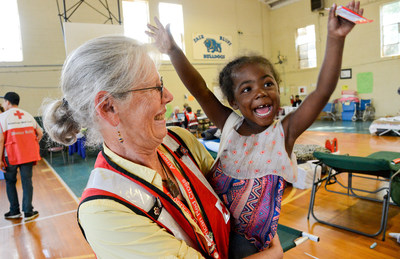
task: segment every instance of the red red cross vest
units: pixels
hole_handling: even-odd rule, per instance
[[[8,159],[11,165],[17,165],[31,162],[35,162],[41,159],[40,156],[40,150],[36,134],[36,127],[39,127],[32,115],[18,108],[12,108],[0,115],[0,124],[4,137],[4,146],[6,150]]]
[[[196,115],[192,112],[188,113],[185,113],[186,119],[187,117],[188,124],[187,126],[188,128],[198,125],[198,120]]]
[[[164,141],[163,146],[170,152],[181,169],[182,175],[190,184],[191,189],[202,212],[205,223],[209,231],[209,236],[215,245],[212,249],[203,243],[204,237],[195,231],[195,228],[185,215],[180,207],[165,193],[156,187],[140,178],[130,173],[111,161],[103,152],[100,152],[95,164],[95,168],[92,172],[85,190],[82,195],[80,205],[87,201],[95,199],[111,199],[129,208],[138,215],[146,216],[168,231],[178,239],[183,240],[190,246],[199,251],[207,258],[228,258],[228,252],[230,225],[229,213],[212,189],[200,170],[185,144],[176,133],[170,131]],[[135,189],[135,192],[128,192],[120,191],[128,188]],[[81,228],[84,235],[84,230]]]

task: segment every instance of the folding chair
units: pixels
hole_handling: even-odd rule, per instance
[[[327,103],[323,109],[322,112],[323,112],[327,115],[320,117],[323,118],[328,118],[334,120],[332,121],[336,121],[336,103]]]
[[[199,124],[197,124],[199,123],[188,126],[188,130],[193,134],[197,137],[195,138],[199,137],[199,133],[198,128],[199,130]]]
[[[375,109],[372,105],[372,103],[371,99],[361,99],[360,104],[360,119],[362,119],[364,121],[370,120],[374,120],[375,116]]]
[[[53,158],[53,153],[60,152],[62,156],[64,164],[66,163],[66,161],[64,151],[65,147],[60,144],[56,143],[57,142],[52,142],[48,148],[47,149],[50,155],[50,164],[52,164]]]
[[[319,160],[315,170],[308,214],[308,220],[311,214],[316,221],[325,224],[367,236],[373,237],[383,233],[382,240],[385,240],[385,235],[388,216],[389,204],[397,205],[390,202],[390,196],[395,203],[400,204],[400,164],[395,164],[391,162],[400,157],[400,153],[396,152],[391,152],[381,151],[372,154],[366,157],[340,155],[318,152],[314,152],[314,156]],[[318,219],[314,213],[314,208],[316,193],[320,184],[324,185],[326,191],[338,194],[342,194],[363,199],[382,202],[382,210],[379,230],[373,234],[365,232],[352,228]],[[384,181],[389,183],[388,185],[374,190],[366,190],[353,187],[353,179],[357,177],[377,181]],[[326,166],[330,168],[327,176],[321,179],[316,179],[317,166]],[[386,192],[382,200],[355,193],[360,193],[373,194],[383,191]],[[348,181],[347,185],[339,181],[336,176],[342,173],[348,173]],[[340,185],[345,191],[337,191],[329,190],[327,187],[333,183]],[[353,173],[361,174],[367,176],[353,175]],[[385,179],[378,179],[382,177]]]

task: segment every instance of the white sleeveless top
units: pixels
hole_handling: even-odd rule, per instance
[[[293,152],[290,158],[285,149],[285,140],[283,128],[280,120],[277,120],[261,133],[244,136],[240,135],[237,130],[243,122],[244,118],[232,112],[225,124],[222,133],[221,143],[218,155],[220,160],[222,169],[225,174],[236,179],[246,179],[259,178],[268,175],[277,175],[282,177],[287,181],[292,183],[296,181],[297,177],[297,164],[296,157]]]

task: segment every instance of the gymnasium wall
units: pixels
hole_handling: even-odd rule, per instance
[[[279,52],[286,57],[286,62],[276,65],[283,79],[281,98],[282,105],[289,104],[290,94],[296,94],[299,86],[306,86],[308,93],[314,89],[325,49],[326,37],[327,12],[310,12],[310,0],[300,0],[272,11],[260,0],[171,0],[167,2],[183,4],[186,51],[188,57],[203,76],[211,90],[217,86],[218,73],[224,62],[193,60],[192,34],[197,33],[230,35],[232,39],[234,56],[251,52],[263,54],[274,63],[278,61],[277,57]],[[56,1],[36,0],[37,1],[18,0],[19,5],[24,61],[16,63],[0,62],[0,94],[10,91],[18,92],[21,96],[21,108],[37,115],[43,99],[47,97],[57,98],[61,96],[58,86],[61,67],[65,59],[65,46]],[[340,80],[333,98],[339,98],[342,85],[348,85],[349,89],[357,90],[356,74],[360,73],[373,72],[373,92],[369,94],[361,94],[361,98],[372,98],[377,111],[377,116],[392,115],[400,110],[399,97],[396,92],[400,84],[400,57],[380,58],[380,32],[379,9],[381,4],[389,1],[363,0],[362,3],[365,8],[365,16],[375,21],[370,24],[358,25],[347,39],[344,53],[343,68],[351,68],[353,75],[352,79]],[[296,29],[311,24],[316,24],[318,68],[299,70],[295,47],[295,35]],[[174,97],[171,107],[187,102],[195,110],[200,108],[196,101],[191,101],[190,95],[180,81],[170,64],[166,61],[160,68],[160,74],[164,77],[165,86],[173,93]],[[73,23],[105,23],[104,17],[83,4],[70,19]],[[150,0],[150,17],[157,15],[157,1]],[[117,14],[116,0],[108,2],[113,13]],[[325,0],[325,6],[329,7],[334,1]],[[90,1],[95,8],[97,1]],[[345,4],[345,1],[338,1],[338,4]]]
[[[306,0],[301,0],[270,12],[267,19],[270,29],[270,36],[271,46],[269,50],[274,59],[280,50],[281,55],[287,56],[287,61],[277,67],[285,81],[281,85],[286,89],[281,96],[281,104],[289,104],[289,97],[298,93],[298,86],[306,86],[308,93],[315,89],[317,78],[325,50],[327,30],[328,11],[311,12],[310,1]],[[380,53],[380,6],[391,1],[377,0],[362,0],[361,5],[364,9],[364,16],[375,21],[368,24],[357,25],[346,39],[342,67],[352,69],[352,79],[340,79],[331,100],[341,97],[342,86],[347,86],[351,90],[357,90],[357,74],[362,73],[373,72],[373,93],[358,94],[360,98],[373,100],[377,116],[395,115],[400,112],[400,96],[396,93],[400,83],[400,56],[381,58]],[[297,61],[295,46],[295,37],[296,29],[315,23],[316,32],[317,62],[317,68],[299,70]],[[331,7],[334,1],[324,0],[325,7]],[[348,1],[336,1],[337,5],[345,5]]]

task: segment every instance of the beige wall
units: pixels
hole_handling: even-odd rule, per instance
[[[263,54],[273,62],[277,62],[278,51],[288,58],[286,62],[276,67],[282,76],[284,90],[281,96],[282,104],[288,104],[290,94],[297,93],[298,86],[306,86],[310,92],[315,86],[325,47],[327,17],[311,12],[309,0],[301,0],[275,10],[271,10],[259,0],[171,0],[170,2],[182,3],[184,12],[186,51],[188,57],[203,76],[211,89],[217,85],[218,73],[223,64],[219,63],[193,61],[191,37],[193,33],[224,34],[232,36],[234,45],[234,55],[252,52]],[[57,8],[56,1],[38,0],[33,1],[18,0],[20,14],[24,56],[23,63],[0,63],[0,94],[10,91],[17,91],[21,96],[21,107],[35,115],[39,114],[38,110],[43,99],[47,97],[59,97],[58,81],[62,64],[65,58],[65,50]],[[362,98],[372,98],[379,116],[394,114],[400,109],[399,97],[396,93],[400,83],[400,57],[390,58],[380,58],[379,6],[389,1],[364,0],[365,16],[376,21],[372,23],[357,26],[346,41],[343,64],[343,68],[352,68],[353,79],[339,81],[338,88],[345,84],[351,89],[356,89],[356,74],[364,72],[374,72],[374,90],[372,94],[361,95]],[[305,70],[298,70],[294,39],[296,29],[311,24],[316,24],[318,68]],[[196,101],[189,102],[184,96],[189,94],[178,78],[170,64],[162,64],[160,71],[164,78],[165,84],[175,97],[171,107],[188,102],[196,111],[199,107]],[[84,5],[70,18],[74,22],[103,23],[106,19]],[[150,0],[151,17],[157,14],[157,1]],[[108,1],[114,13],[117,13],[115,1]],[[340,90],[336,89],[333,98],[340,98]],[[329,6],[334,2],[325,0],[325,5]],[[346,1],[339,1],[343,5]]]
[[[306,86],[309,92],[314,89],[325,50],[327,28],[328,11],[311,13],[309,0],[301,0],[291,4],[269,12],[267,20],[270,26],[271,52],[274,59],[279,50],[282,55],[287,56],[287,60],[283,65],[276,65],[284,80],[283,85],[286,91],[280,95],[282,104],[288,104],[290,95],[298,93],[298,86]],[[342,68],[352,68],[352,78],[340,80],[331,100],[340,98],[342,85],[348,85],[350,90],[357,90],[357,82],[356,77],[358,73],[373,72],[373,94],[359,94],[359,98],[368,99],[372,98],[376,111],[377,116],[394,115],[400,111],[400,96],[396,94],[400,83],[400,56],[388,58],[380,58],[380,22],[379,11],[382,4],[390,1],[380,0],[365,0],[360,2],[364,8],[364,16],[375,21],[373,23],[357,25],[346,40]],[[296,55],[294,42],[296,29],[315,23],[317,46],[317,68],[304,70],[299,70]],[[325,6],[329,7],[335,2],[325,0]],[[345,5],[348,1],[338,1],[335,3]]]
[[[234,56],[251,51],[260,54],[264,54],[264,49],[269,46],[265,42],[265,32],[264,23],[267,11],[267,7],[259,1],[255,0],[227,0],[215,1],[211,0],[201,1],[175,1],[183,4],[186,48],[186,54],[204,78],[211,90],[218,85],[218,73],[226,62],[212,62],[193,60],[192,34],[197,33],[230,35],[233,39]],[[166,86],[174,95],[174,99],[170,107],[178,106],[182,107],[182,104],[186,102],[195,110],[200,109],[197,101],[189,101],[183,97],[190,95],[179,79],[171,65],[166,63],[161,66],[160,71],[163,77]],[[154,14],[156,9],[152,9]],[[242,34],[238,34],[239,30]]]

